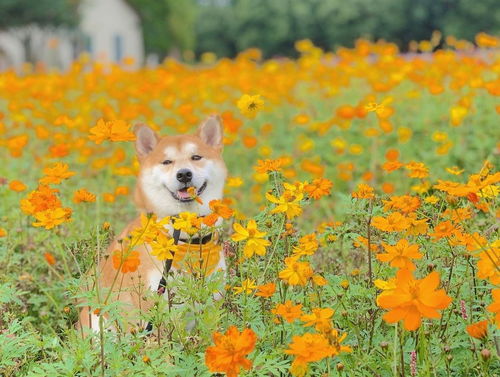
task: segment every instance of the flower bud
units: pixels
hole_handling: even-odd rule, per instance
[[[486,361],[486,360],[490,359],[491,355],[491,353],[488,349],[484,349],[481,351],[481,355],[482,359]]]

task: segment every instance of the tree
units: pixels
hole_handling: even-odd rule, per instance
[[[195,43],[195,38],[194,25],[196,18],[196,7],[193,0],[127,0],[130,5],[137,11],[141,19],[146,53],[153,53],[162,58],[176,50],[182,51],[194,49]]]
[[[77,9],[80,1],[76,0],[0,0],[0,30],[15,27],[20,27],[28,25],[36,25],[42,27],[51,26],[55,27],[60,26],[75,26],[79,20]]]

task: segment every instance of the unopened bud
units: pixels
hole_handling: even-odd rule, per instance
[[[482,359],[486,361],[486,360],[490,359],[491,355],[491,353],[488,349],[484,349],[481,351],[481,355]]]
[[[344,364],[340,363],[339,362],[336,366],[336,368],[338,371],[342,371],[344,368]]]

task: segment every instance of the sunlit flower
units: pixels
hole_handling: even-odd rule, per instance
[[[300,204],[304,194],[300,193],[296,194],[285,191],[285,193],[278,198],[266,192],[266,196],[267,200],[273,203],[277,204],[277,206],[271,210],[271,213],[285,213],[287,218],[291,219],[298,216],[302,213],[302,208]]]
[[[181,212],[174,220],[173,227],[175,229],[183,231],[190,235],[192,235],[196,233],[200,230],[201,226],[201,220],[195,213],[187,212]]]
[[[488,320],[483,320],[466,326],[466,330],[469,335],[477,339],[482,339],[486,337],[488,332]]]
[[[120,270],[122,273],[135,272],[140,264],[140,259],[138,251],[133,251],[125,252],[121,250],[115,250],[112,255],[113,266],[116,270]]]
[[[353,198],[362,199],[371,199],[375,198],[374,189],[370,186],[366,184],[362,183],[357,186],[357,190],[353,192],[351,194]]]
[[[224,335],[216,331],[213,335],[213,340],[215,345],[207,348],[205,352],[205,363],[211,372],[220,372],[224,373],[229,377],[237,377],[242,368],[248,370],[252,367],[252,362],[245,357],[254,350],[257,339],[256,334],[250,329],[246,329],[241,332],[234,326],[231,326]]]
[[[102,142],[107,140],[114,141],[131,141],[135,140],[135,135],[129,130],[131,126],[124,121],[120,120],[104,121],[103,119],[99,119],[96,126],[91,128],[90,131],[89,139],[93,141],[97,144],[101,144]]]
[[[257,173],[266,173],[274,171],[281,171],[284,164],[284,160],[282,159],[278,159],[272,160],[268,159],[266,160],[258,160],[257,164],[258,165],[254,168]]]
[[[73,202],[75,203],[90,202],[95,202],[96,200],[96,196],[84,188],[75,191],[73,198]]]
[[[295,358],[292,364],[291,371],[292,375],[297,376],[304,376],[307,370],[307,363],[318,361],[330,356],[336,354],[335,348],[331,346],[327,338],[322,334],[315,334],[307,333],[301,336],[293,336],[292,341],[289,345],[288,349],[284,351],[287,354],[295,356]]]
[[[254,95],[252,96],[245,94],[238,100],[237,105],[238,108],[243,115],[250,119],[254,119],[257,114],[264,106],[264,101],[262,100],[260,95]]]
[[[402,269],[397,272],[395,284],[397,287],[389,292],[385,292],[378,297],[377,304],[381,307],[390,311],[382,317],[386,322],[391,323],[397,322],[403,320],[405,329],[410,331],[415,330],[420,327],[422,318],[440,318],[439,310],[445,309],[451,303],[452,299],[447,295],[443,289],[437,289],[440,281],[438,272],[434,271],[423,279],[415,279],[410,271]]]
[[[287,300],[284,304],[278,304],[275,308],[271,310],[272,313],[283,318],[286,322],[291,323],[298,319],[302,314],[302,304],[294,305],[291,300]]]
[[[405,166],[408,171],[408,176],[412,178],[426,178],[429,174],[429,169],[423,163],[419,162],[410,162]]]
[[[235,232],[232,236],[232,240],[238,242],[242,241],[246,241],[243,251],[246,258],[251,258],[254,254],[261,255],[265,255],[266,251],[266,247],[270,245],[270,241],[264,239],[267,233],[259,231],[255,220],[250,220],[245,229],[240,223],[234,223],[233,228]]]
[[[331,320],[330,320],[334,313],[334,310],[329,308],[314,308],[312,310],[312,314],[308,314],[302,315],[300,319],[304,324],[305,327],[314,326],[317,331],[322,332],[326,332],[331,329]]]
[[[398,212],[393,212],[386,218],[379,216],[373,217],[371,224],[374,227],[379,229],[383,231],[392,232],[397,232],[405,230],[410,227],[410,223],[409,219]]]
[[[376,255],[377,259],[383,262],[388,262],[391,266],[403,269],[407,269],[411,271],[415,270],[416,266],[414,264],[411,260],[414,259],[421,259],[423,255],[419,251],[419,245],[411,245],[406,239],[402,239],[395,245],[391,245],[383,243],[382,245],[386,252],[387,253],[380,253]]]
[[[279,272],[279,278],[286,281],[289,285],[306,285],[308,280],[312,277],[313,271],[309,263],[305,262],[298,261],[299,257],[298,256],[294,256],[285,258],[286,269]]]
[[[178,246],[176,245],[173,237],[168,236],[163,233],[158,233],[153,241],[148,244],[151,246],[151,255],[155,256],[158,260],[162,261],[168,259],[173,259],[174,253],[178,250]]]
[[[54,184],[60,184],[63,180],[67,179],[75,174],[75,172],[69,171],[69,167],[67,164],[58,162],[51,167],[44,168],[43,171],[45,176],[38,181],[43,185]]]
[[[242,282],[241,286],[237,286],[233,287],[233,290],[235,294],[239,294],[243,293],[247,294],[247,295],[252,293],[257,287],[255,284],[255,280],[251,279],[246,279]]]
[[[304,190],[311,198],[315,199],[319,199],[323,196],[330,195],[330,191],[334,184],[330,180],[323,178],[319,178],[312,181],[312,183],[305,185]]]
[[[53,228],[65,222],[70,222],[71,210],[67,208],[56,208],[52,209],[48,209],[40,212],[36,212],[34,215],[37,221],[35,221],[32,225],[36,227],[43,227],[48,230]]]
[[[26,190],[27,186],[25,184],[18,180],[12,180],[9,184],[9,189],[16,192],[22,192],[22,191]]]
[[[273,296],[276,290],[276,284],[271,282],[257,287],[257,292],[254,294],[257,296],[267,298]]]

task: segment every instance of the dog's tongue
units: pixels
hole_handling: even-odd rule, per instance
[[[179,198],[183,199],[187,199],[191,198],[191,196],[188,192],[186,188],[184,188],[180,190],[179,189],[177,193]]]

